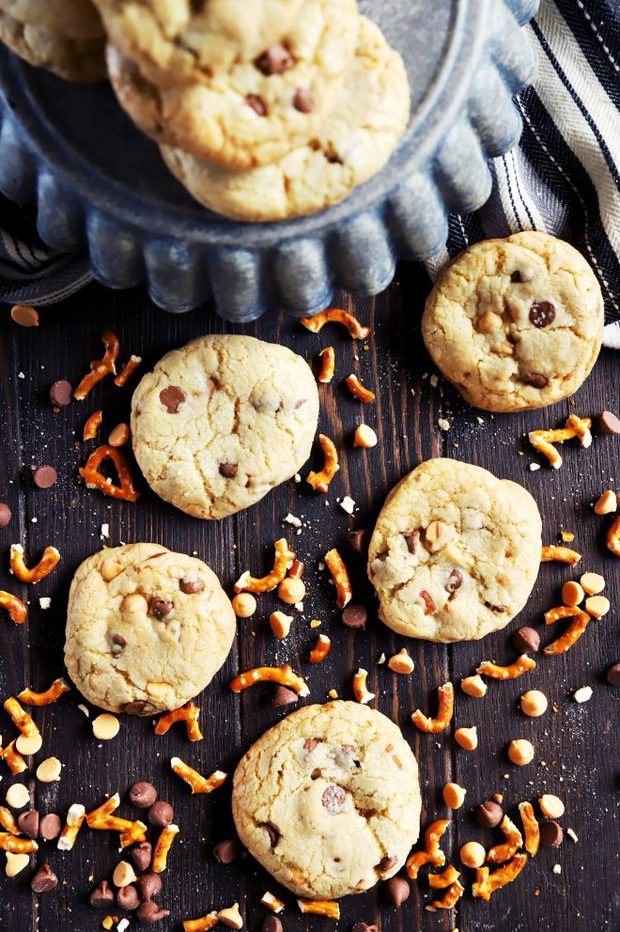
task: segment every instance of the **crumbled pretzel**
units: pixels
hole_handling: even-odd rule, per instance
[[[331,648],[331,639],[327,636],[321,633],[318,637],[316,645],[311,652],[309,658],[309,662],[313,664],[321,663],[327,656]]]
[[[571,565],[577,564],[583,556],[570,548],[553,545],[543,547],[541,554],[541,562],[550,562],[554,561],[561,562]]]
[[[73,397],[79,401],[83,401],[95,385],[109,374],[116,375],[116,361],[120,347],[119,339],[112,331],[106,330],[101,338],[105,348],[105,353],[101,359],[92,361],[90,365],[90,372],[85,375],[73,393]]]
[[[453,884],[460,876],[460,872],[452,865],[448,865],[442,873],[429,873],[428,878],[429,886],[433,889],[443,889]]]
[[[129,463],[123,451],[117,448],[103,444],[91,453],[84,467],[78,469],[88,489],[98,489],[110,497],[127,501],[134,502],[140,497],[140,493],[135,489],[133,477]],[[117,472],[120,486],[115,485],[100,472],[101,463],[107,459],[112,460]]]
[[[445,730],[451,722],[454,709],[454,688],[452,683],[449,682],[438,688],[438,695],[439,697],[437,718],[429,718],[418,708],[411,716],[413,722],[418,729],[426,733],[431,733],[436,734]]]
[[[93,412],[87,419],[84,425],[82,437],[83,441],[87,441],[96,439],[103,420],[103,411],[99,409]]]
[[[616,517],[611,524],[608,530],[606,538],[606,543],[607,547],[615,556],[620,557],[620,517]]]
[[[320,332],[324,325],[331,322],[342,324],[347,330],[350,336],[355,339],[366,339],[371,332],[371,328],[362,326],[355,316],[351,313],[343,309],[337,308],[328,308],[310,318],[301,318],[300,323],[310,331],[314,333]]]
[[[319,357],[321,358],[321,369],[317,377],[317,382],[325,384],[332,382],[335,370],[335,352],[333,346],[328,346],[319,353]]]
[[[0,589],[0,607],[5,608],[14,624],[18,625],[23,624],[27,616],[27,607],[17,596]]]
[[[58,551],[55,547],[51,546],[46,547],[40,560],[37,564],[30,569],[25,565],[24,556],[24,550],[22,544],[12,544],[10,550],[10,570],[22,583],[36,583],[49,575],[61,559]]]
[[[275,542],[275,559],[272,571],[263,578],[253,578],[247,570],[234,585],[234,591],[238,593],[244,591],[255,593],[262,593],[272,591],[285,579],[287,571],[295,559],[295,553],[291,551],[286,538],[282,538]]]
[[[476,673],[495,679],[502,680],[515,679],[536,667],[536,661],[526,654],[522,654],[518,659],[511,664],[506,666],[498,665],[491,661],[483,661],[477,669]]]
[[[0,826],[6,831],[13,835],[18,836],[22,834],[21,830],[15,818],[10,810],[4,806],[0,806]]]
[[[10,697],[2,704],[5,710],[22,735],[29,737],[33,737],[40,736],[40,732],[37,726],[29,714],[21,706],[16,698]]]
[[[309,695],[309,689],[303,678],[294,673],[289,664],[285,664],[280,667],[265,667],[253,668],[237,676],[229,683],[229,687],[233,692],[238,693],[254,685],[258,682],[274,682],[287,687],[303,697]]]
[[[227,774],[221,771],[217,770],[208,778],[203,777],[199,772],[195,770],[185,763],[178,757],[173,757],[170,762],[172,771],[190,786],[193,794],[206,794],[210,793],[221,786],[227,778]]]
[[[4,760],[8,766],[12,774],[15,775],[22,773],[28,768],[24,759],[15,748],[15,740],[13,740],[4,748],[0,747],[0,759]]]
[[[465,889],[458,879],[454,883],[452,883],[444,895],[441,899],[432,901],[430,904],[430,908],[435,910],[440,909],[453,909],[464,893]]]
[[[346,385],[353,396],[364,403],[369,403],[375,400],[376,396],[374,392],[366,388],[355,374],[351,374],[346,379]]]
[[[337,549],[333,548],[325,554],[324,559],[325,564],[330,572],[336,588],[337,598],[337,607],[341,609],[345,608],[351,600],[353,594],[351,582],[348,571],[344,562]]]
[[[285,904],[268,890],[263,896],[260,901],[261,904],[274,913],[278,914],[284,910]]]
[[[27,854],[38,850],[38,845],[36,841],[29,839],[16,836],[8,832],[0,832],[0,849],[14,854]]]
[[[562,457],[553,444],[563,442],[578,436],[583,447],[590,447],[592,440],[591,429],[591,418],[582,419],[575,415],[571,415],[567,420],[565,429],[549,430],[538,430],[530,432],[528,436],[530,442],[535,449],[546,457],[553,468],[558,469],[562,464]]]
[[[124,365],[114,379],[114,384],[119,387],[124,387],[127,382],[133,373],[142,362],[142,357],[132,354],[129,359]]]
[[[578,605],[570,606],[566,605],[562,605],[549,610],[544,613],[545,623],[548,625],[553,624],[561,619],[574,617],[579,615],[582,612]]]
[[[168,855],[172,844],[176,836],[179,832],[179,828],[176,824],[172,823],[163,828],[157,841],[154,850],[150,870],[157,874],[161,873],[166,869]]]
[[[577,616],[569,625],[561,636],[544,648],[545,655],[557,655],[568,651],[576,642],[581,636],[592,619],[591,616],[584,612],[580,612]]]
[[[540,842],[540,833],[539,824],[536,818],[533,806],[528,800],[520,803],[518,807],[521,817],[523,825],[525,842],[524,843],[526,851],[533,857],[538,853]]]
[[[523,845],[523,838],[518,828],[507,815],[504,815],[500,827],[507,841],[499,845],[495,846],[488,851],[486,861],[492,864],[502,864],[512,858]]]
[[[17,698],[27,705],[39,707],[51,704],[58,700],[61,695],[71,690],[71,688],[63,678],[57,678],[45,692],[34,692],[29,686],[19,693]]]
[[[367,681],[368,673],[365,669],[361,668],[354,674],[353,681],[353,691],[355,699],[358,703],[367,704],[375,698],[375,694],[371,693],[367,687]]]
[[[146,841],[146,836],[147,826],[139,820],[130,823],[130,827],[120,833],[120,847],[123,849],[135,843],[142,843]]]
[[[198,725],[198,718],[200,711],[199,707],[191,700],[182,707],[169,712],[161,716],[158,721],[155,728],[155,735],[165,735],[172,725],[180,721],[185,721],[188,739],[193,742],[202,740],[203,736]]]
[[[184,932],[207,932],[218,923],[218,915],[216,911],[213,911],[200,918],[192,920],[187,920],[183,921],[183,926]]]
[[[324,463],[323,467],[319,472],[311,471],[305,481],[315,490],[326,495],[331,482],[340,468],[338,458],[338,452],[332,440],[324,434],[319,434],[319,441],[324,457]]]
[[[425,832],[425,846],[423,850],[412,853],[409,857],[406,864],[406,871],[411,880],[417,879],[420,868],[428,863],[441,868],[445,865],[445,855],[440,846],[440,841],[449,824],[449,820],[436,820],[429,824]]]
[[[571,414],[566,421],[566,428],[573,431],[575,436],[579,438],[582,447],[589,448],[592,443],[592,437],[591,430],[592,422],[590,418],[581,418],[575,414]]]
[[[102,804],[85,815],[87,825],[92,828],[96,827],[96,823],[103,821],[113,814],[118,808],[120,804],[120,794],[117,792],[111,796],[104,800]]]
[[[318,900],[312,900],[298,899],[297,902],[301,913],[323,916],[331,919],[340,920],[340,911],[338,901]]]
[[[68,851],[72,849],[78,834],[86,816],[84,805],[75,803],[71,805],[68,811],[66,819],[66,823],[60,834],[57,845],[58,849],[64,851]]]
[[[292,564],[288,573],[289,578],[296,578],[301,579],[303,575],[305,567],[304,563],[295,558]]]
[[[472,894],[474,897],[481,898],[487,902],[490,898],[492,893],[513,881],[519,874],[525,865],[527,860],[527,854],[523,853],[518,853],[510,861],[491,874],[488,867],[482,867],[477,869],[476,876],[476,881],[472,887]]]

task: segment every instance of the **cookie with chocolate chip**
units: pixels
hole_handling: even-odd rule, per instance
[[[88,701],[111,712],[145,715],[172,710],[198,695],[208,684],[226,660],[232,644],[236,623],[231,604],[214,573],[199,559],[170,551],[156,544],[139,543],[103,550],[86,559],[77,570],[70,589],[66,626],[65,663],[72,680]]]
[[[255,504],[274,487],[295,475],[308,459],[317,425],[319,404],[316,382],[307,362],[287,348],[238,335],[208,335],[167,354],[139,384],[133,396],[131,424],[134,454],[148,483],[159,496],[193,516],[205,519],[219,519]]]
[[[54,2],[52,6],[59,15],[58,22],[72,22],[80,36],[68,34],[66,30],[52,28],[52,23],[57,21],[51,15],[46,3],[25,2],[3,0],[0,4],[0,41],[21,58],[34,66],[44,68],[70,81],[88,83],[103,80],[105,73],[103,31],[94,12],[88,3],[75,3],[75,11],[72,4]],[[12,14],[11,10],[30,17],[28,22]],[[89,32],[86,22],[92,25],[92,35],[84,35]],[[60,15],[62,8],[69,8],[65,15]],[[40,16],[34,17],[36,8],[40,8]],[[89,9],[92,14],[92,24],[88,15]],[[80,11],[87,14],[82,17]]]
[[[324,705],[312,705],[296,711],[265,733],[248,751],[238,765],[233,782],[232,808],[237,831],[242,844],[278,881],[298,896],[331,899],[364,891],[399,872],[419,834],[421,801],[417,762],[397,725],[380,713],[358,703],[343,701]]]
[[[442,272],[427,301],[422,324],[425,343],[438,368],[470,404],[483,409],[504,412],[545,407],[572,395],[586,379],[598,356],[602,341],[604,319],[602,294],[597,278],[585,258],[567,243],[542,232],[522,232],[502,240],[486,240],[470,247]]]

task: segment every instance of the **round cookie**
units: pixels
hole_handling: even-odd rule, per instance
[[[105,67],[102,38],[78,39],[61,37],[41,27],[25,24],[0,10],[0,40],[21,58],[36,67],[42,67],[70,81],[88,83],[102,80],[105,76]]]
[[[311,705],[294,712],[264,734],[243,757],[236,770],[233,783],[232,810],[239,838],[252,855],[285,887],[302,897],[331,899],[366,890],[399,872],[419,834],[421,801],[417,762],[398,727],[381,713],[355,702],[337,701],[322,705]]]
[[[65,649],[65,663],[71,679],[89,702],[112,712],[148,715],[177,708],[201,692],[226,660],[234,638],[236,623],[231,604],[212,570],[199,559],[172,552],[157,544],[139,543],[100,551],[85,560],[77,569],[69,593]]]
[[[104,33],[100,18],[94,5],[88,0],[26,0],[0,0],[0,10],[19,22],[45,30],[58,38],[81,39],[103,38]]]
[[[451,381],[470,404],[483,409],[504,412],[544,407],[569,397],[581,386],[593,367],[601,347],[604,322],[603,298],[597,279],[583,256],[567,243],[541,232],[523,232],[501,239],[479,242],[462,253],[443,271],[427,300],[421,328],[429,353],[446,378]]]
[[[169,168],[197,201],[214,211],[239,220],[254,222],[279,220],[312,214],[341,201],[356,187],[377,173],[389,159],[406,129],[410,113],[410,98],[407,74],[400,55],[390,48],[379,29],[362,17],[357,51],[348,75],[331,112],[312,145],[296,148],[277,163],[246,171],[231,171],[195,157],[177,148],[161,146],[162,154]]]
[[[333,103],[355,50],[360,25],[355,0],[306,0],[303,11],[283,43],[272,44],[256,60],[237,63],[227,70],[188,84],[161,87],[143,77],[131,57],[114,51],[109,53],[108,68],[112,84],[121,105],[140,128],[157,141],[182,148],[198,157],[214,161],[227,168],[248,169],[276,161],[297,146],[307,143],[319,129]]]
[[[319,405],[316,381],[307,362],[287,348],[242,335],[207,335],[167,354],[139,383],[132,400],[131,428],[134,454],[149,485],[162,498],[191,515],[206,519],[219,519],[254,504],[277,485],[292,477],[308,459],[317,425]]]
[[[523,608],[536,581],[541,555],[541,518],[535,501],[523,487],[509,480],[501,480],[480,467],[440,457],[422,463],[400,481],[389,494],[379,516],[369,545],[368,574],[379,598],[379,617],[390,628],[403,635],[444,643],[479,639],[506,626]]]

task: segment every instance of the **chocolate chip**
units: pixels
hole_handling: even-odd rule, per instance
[[[12,513],[10,507],[4,503],[0,503],[0,528],[5,527],[9,524],[12,518]]]
[[[397,859],[393,857],[386,857],[388,856],[382,858],[382,859],[376,867],[375,869],[383,872],[388,871],[394,867],[397,862]]]
[[[341,787],[335,784],[330,784],[325,790],[322,795],[322,805],[329,813],[334,814],[340,813],[346,800],[346,791]]]
[[[270,839],[271,847],[275,848],[278,843],[280,836],[280,834],[276,828],[270,823],[263,823],[261,827],[266,831]]]
[[[381,891],[386,901],[396,908],[398,908],[410,897],[410,887],[408,883],[404,878],[398,877],[394,877],[382,883]]]
[[[205,587],[204,581],[193,574],[187,574],[179,581],[179,589],[185,594],[197,594],[203,591]]]
[[[236,478],[238,471],[238,465],[230,463],[221,463],[219,466],[219,472],[222,477],[227,478]]]
[[[170,386],[160,392],[159,397],[161,403],[166,409],[167,413],[172,414],[178,413],[180,407],[186,399],[186,395],[183,389],[177,386]]]
[[[554,821],[548,821],[540,824],[540,844],[544,847],[558,847],[562,844],[563,838],[563,831],[561,825]]]
[[[139,872],[143,872],[147,870],[151,864],[152,854],[152,847],[151,843],[145,841],[130,850],[130,855],[135,866]]]
[[[271,701],[272,708],[277,708],[298,702],[299,697],[295,692],[279,684],[274,691]]]
[[[129,798],[131,803],[138,808],[143,809],[147,809],[155,803],[158,794],[156,788],[150,783],[146,781],[138,781],[132,785],[129,791]]]
[[[34,893],[45,893],[54,890],[58,885],[58,878],[52,870],[49,864],[45,863],[36,871],[31,880],[31,888]]]
[[[161,800],[154,803],[149,809],[147,815],[148,820],[151,825],[162,828],[172,823],[174,818],[174,809],[170,803]]]
[[[314,109],[315,103],[314,97],[310,89],[304,88],[297,89],[293,98],[293,106],[298,111],[305,114],[311,113]]]
[[[603,411],[598,417],[598,432],[607,435],[615,435],[620,434],[620,420],[616,415],[609,411]]]
[[[485,600],[484,605],[491,611],[499,613],[507,613],[507,607],[502,604],[493,604]]]
[[[72,400],[72,395],[73,391],[72,386],[67,380],[59,380],[54,382],[50,388],[49,396],[52,404],[60,407],[69,405]]]
[[[174,608],[174,603],[170,600],[165,599],[162,597],[156,596],[151,598],[149,605],[149,613],[159,620],[161,620],[170,615]]]
[[[413,531],[405,536],[405,538],[409,552],[412,555],[416,553],[417,546],[420,536],[420,529]]]
[[[364,606],[357,604],[351,604],[346,606],[342,612],[342,620],[344,625],[350,628],[357,629],[361,629],[365,627],[367,621],[368,615],[366,608]]]
[[[135,884],[140,894],[145,901],[149,901],[160,893],[163,885],[162,879],[158,874],[151,871],[147,871],[138,877]]]
[[[269,916],[264,919],[261,929],[261,932],[283,932],[283,927],[281,921],[277,917],[273,916]]]
[[[453,569],[444,587],[448,593],[453,593],[462,586],[463,578],[462,573],[457,569]]]
[[[357,921],[354,925],[351,932],[379,932],[379,928],[376,924],[372,924],[372,925],[362,921]]]
[[[556,312],[554,305],[546,301],[541,302],[535,302],[531,307],[529,313],[529,318],[536,328],[544,328],[548,326],[555,320]]]
[[[133,911],[140,905],[140,896],[137,889],[134,885],[129,884],[129,885],[119,889],[116,894],[116,902],[119,908],[126,911]]]
[[[620,686],[620,663],[616,663],[609,668],[606,675],[608,681],[611,685],[616,687]]]
[[[17,819],[18,825],[22,833],[32,839],[37,839],[39,832],[39,823],[40,825],[39,813],[35,810],[31,809],[19,814]]]
[[[548,384],[548,378],[544,375],[540,373],[525,373],[521,375],[521,379],[524,383],[536,388],[541,389],[545,388]]]
[[[125,704],[123,711],[127,714],[141,716],[147,714],[150,707],[147,702],[141,700],[138,700]]]
[[[90,905],[96,908],[102,908],[107,909],[114,901],[114,893],[105,879],[91,892],[89,899]]]
[[[112,642],[111,651],[116,657],[120,654],[126,645],[126,639],[121,635],[117,634],[113,634],[111,640]]]
[[[368,532],[363,529],[350,531],[348,533],[348,539],[351,547],[357,554],[365,554],[368,548],[367,540],[368,536]]]
[[[304,748],[308,753],[312,752],[315,748],[320,742],[318,738],[311,738],[304,741]]]
[[[512,283],[522,283],[523,279],[522,274],[519,270],[516,270],[511,274],[510,279]]]
[[[261,97],[254,94],[248,94],[245,98],[246,103],[258,116],[265,117],[267,113],[266,107]]]
[[[34,483],[39,489],[47,489],[54,485],[57,480],[57,472],[53,467],[46,465],[45,465],[34,468],[32,475]]]
[[[499,804],[492,800],[488,800],[477,807],[476,812],[476,820],[481,827],[486,828],[492,828],[498,826],[501,822],[503,818],[503,810]]]
[[[157,904],[152,901],[147,901],[140,906],[136,914],[139,921],[146,924],[151,924],[157,922],[171,914],[167,909],[161,909]]]
[[[39,833],[41,837],[48,841],[52,840],[58,837],[62,829],[62,821],[58,815],[54,813],[49,813],[41,818],[39,828]]]
[[[512,645],[519,654],[528,653],[533,653],[537,652],[540,646],[540,635],[535,629],[525,626],[514,632],[512,636]]]
[[[228,864],[238,859],[241,852],[241,845],[234,839],[229,839],[219,842],[215,847],[213,853],[215,857],[220,863]]]
[[[255,62],[256,67],[265,75],[281,74],[293,67],[294,63],[293,57],[287,48],[281,43],[274,43],[265,50]]]

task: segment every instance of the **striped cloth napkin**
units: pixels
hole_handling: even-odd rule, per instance
[[[533,85],[521,94],[516,103],[523,117],[524,131],[519,146],[491,163],[494,185],[490,202],[472,216],[451,215],[447,246],[426,265],[432,278],[450,257],[477,240],[507,235],[525,229],[544,230],[570,241],[587,257],[599,279],[606,303],[605,345],[620,348],[620,0],[541,0],[539,14],[527,29],[538,58],[538,75]],[[86,256],[55,255],[37,239],[32,220],[0,199],[0,286],[0,301],[43,305],[60,301],[92,280]]]

